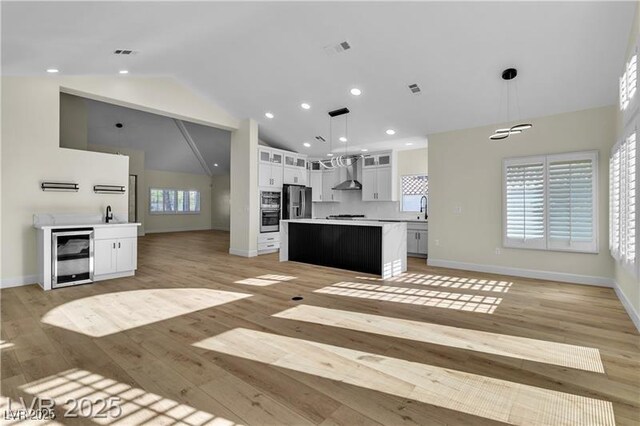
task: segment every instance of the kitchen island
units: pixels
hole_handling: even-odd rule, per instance
[[[407,224],[402,222],[361,221],[306,219],[296,219],[294,220],[281,220],[280,225],[280,261],[294,261],[379,275],[384,279],[399,275],[407,270]]]

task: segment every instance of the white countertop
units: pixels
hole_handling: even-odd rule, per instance
[[[399,218],[398,218],[356,218],[353,220],[361,221],[359,220],[372,221],[378,221],[399,222],[409,222],[424,223],[428,223],[428,220],[422,219]]]
[[[110,223],[89,223],[67,224],[63,224],[55,225],[57,224],[38,225],[34,225],[34,228],[39,229],[51,229],[56,228],[56,229],[79,228],[89,228],[112,227],[139,226],[141,226],[141,223],[131,223],[115,222]]]
[[[373,226],[380,227],[397,225],[403,223],[399,221],[393,222],[384,222],[377,220],[369,220],[371,221],[363,220],[341,220],[319,219],[295,219],[291,220],[283,220],[280,222],[293,223],[322,224],[344,225],[353,226]]]

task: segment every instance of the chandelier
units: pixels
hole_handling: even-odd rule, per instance
[[[516,135],[521,133],[524,131],[533,127],[533,125],[529,123],[521,123],[508,128],[504,128],[498,129],[488,138],[492,140],[500,140],[505,139],[512,135]],[[508,68],[503,71],[501,76],[507,83],[507,122],[510,121],[510,86],[509,81],[513,80],[517,75],[517,69],[513,68]],[[515,98],[516,96],[516,106],[519,108],[517,88],[516,86]]]

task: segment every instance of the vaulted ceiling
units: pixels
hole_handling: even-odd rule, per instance
[[[198,157],[179,129],[174,119],[141,111],[83,98],[87,108],[87,131],[89,144],[128,148],[145,151],[145,169],[198,174],[206,174],[210,171],[212,175],[229,174],[230,156],[230,133],[231,132],[182,121],[199,155],[205,162],[207,169],[203,167]],[[116,127],[116,123],[122,123],[122,128]]]
[[[133,75],[172,75],[239,118],[252,117],[259,121],[261,138],[274,145],[312,154],[326,154],[329,144],[315,141],[315,135],[329,136],[328,111],[345,105],[351,109],[348,132],[350,142],[361,146],[402,145],[407,138],[424,138],[428,134],[507,121],[505,82],[500,79],[502,69],[514,65],[520,72],[512,88],[510,118],[529,118],[613,104],[617,98],[617,84],[637,2],[206,2],[45,2],[2,2],[2,73],[44,75],[47,68],[56,67],[64,74],[115,74],[126,68]],[[352,48],[342,53],[328,54],[325,48],[347,40]],[[135,55],[113,55],[114,49],[135,49]],[[335,123],[334,148],[345,128]],[[407,85],[418,83],[423,93],[413,96]],[[363,90],[358,98],[348,92],[353,86]],[[392,137],[384,132],[390,127],[397,131]],[[304,101],[312,107],[306,111],[299,106]],[[265,112],[273,112],[274,119],[265,118]]]

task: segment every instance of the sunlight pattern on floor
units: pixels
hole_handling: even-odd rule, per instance
[[[492,314],[503,299],[497,297],[437,291],[432,290],[353,282],[340,282],[314,291],[318,293],[385,301],[442,308],[472,312]]]
[[[250,285],[257,286],[266,286],[296,279],[296,277],[283,275],[270,274],[266,274],[253,278],[248,278],[241,280],[236,281],[233,283],[240,284]]]
[[[170,288],[166,289],[149,289],[118,292],[102,294],[72,301],[59,306],[46,313],[42,318],[43,323],[63,328],[94,337],[100,337],[160,321],[208,308],[250,297],[251,294],[233,292],[201,288]]]
[[[385,279],[370,277],[365,277],[359,276],[355,278],[370,281],[380,281],[411,284],[438,287],[460,289],[506,293],[513,284],[512,282],[494,280],[459,277],[452,277],[440,275],[409,273],[405,273],[396,277]]]
[[[57,406],[63,406],[69,398],[86,398],[92,400],[114,397],[120,398],[120,406],[123,412],[116,418],[112,417],[100,418],[92,417],[91,422],[102,424],[134,426],[140,425],[163,424],[197,426],[205,425],[220,426],[234,425],[234,422],[194,408],[190,406],[116,381],[88,371],[77,369],[73,369],[21,386],[21,390],[35,396],[54,399]],[[77,411],[81,415],[81,410]]]
[[[469,350],[573,368],[600,373],[604,373],[604,369],[598,349],[501,334],[480,331],[396,318],[360,313],[306,305],[300,305],[272,315],[276,317],[325,325],[376,334],[407,339],[412,341],[430,343]]]
[[[241,328],[237,328],[197,342],[194,346],[271,365],[346,383],[493,420],[514,424],[568,425],[583,424],[615,425],[613,410],[610,402],[535,387],[459,371],[432,366],[326,344]]]

